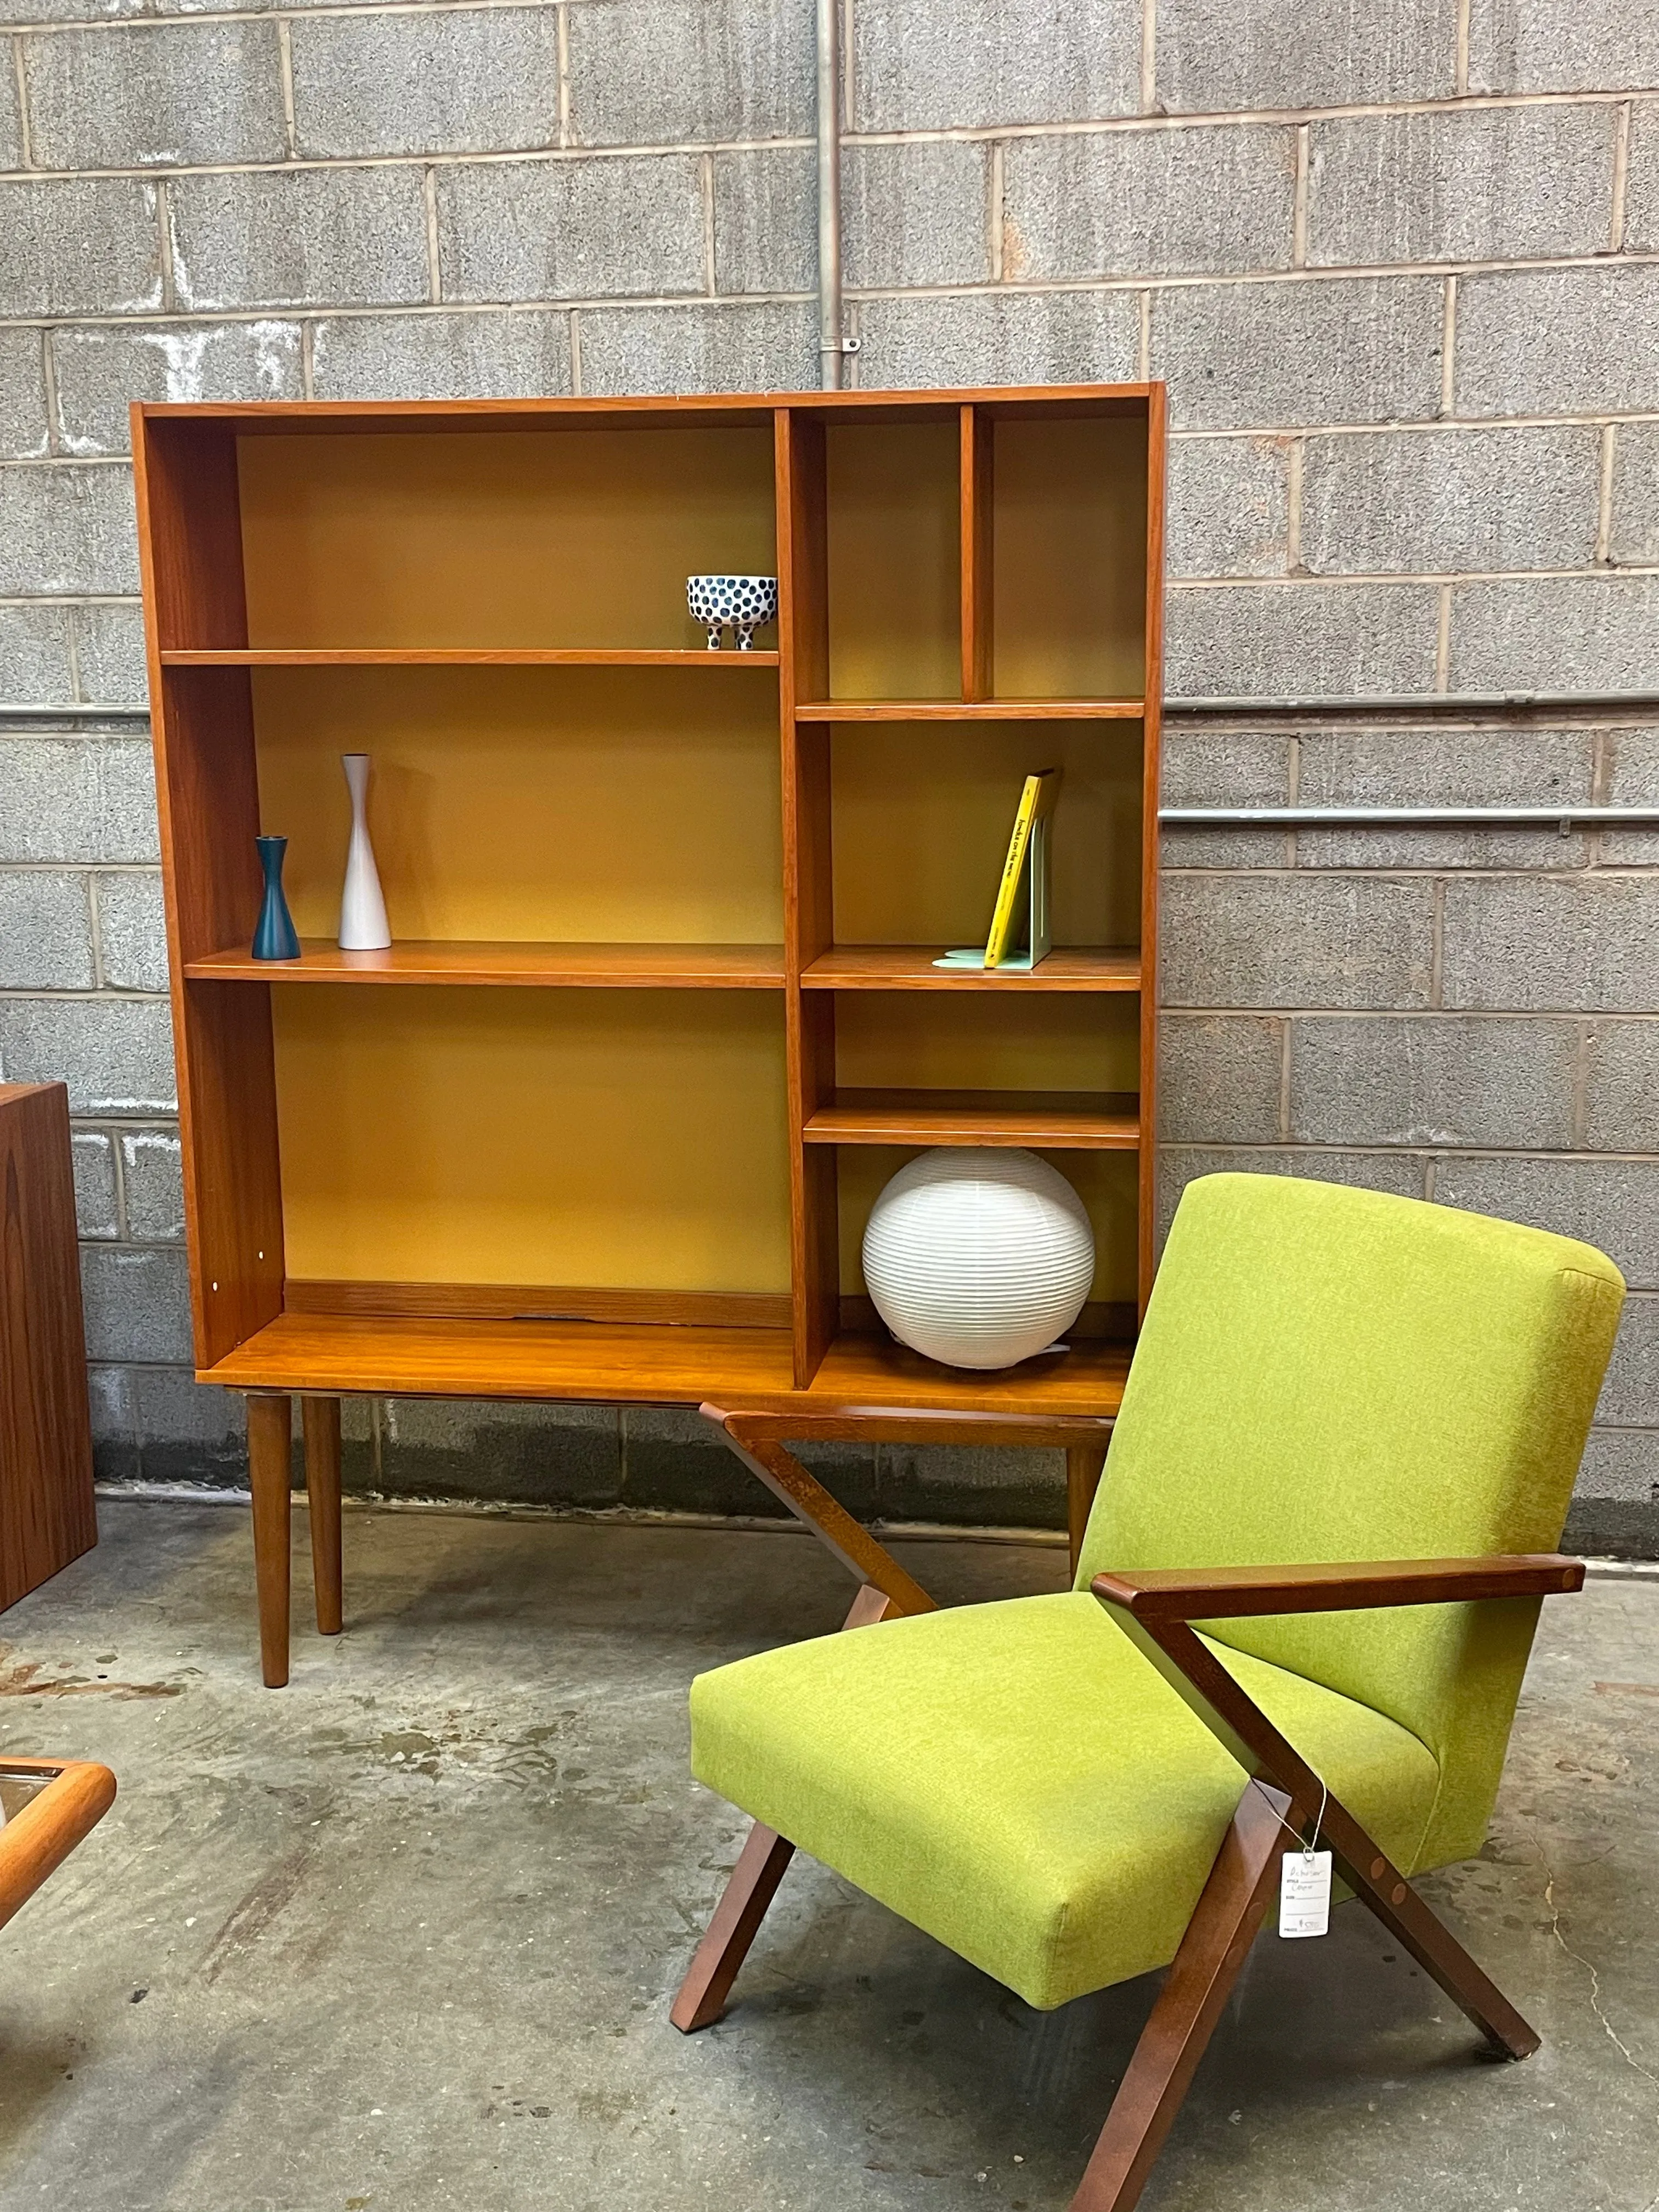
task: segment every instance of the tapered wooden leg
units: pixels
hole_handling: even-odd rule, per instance
[[[1296,1820],[1285,1795],[1248,1786],[1119,2089],[1070,2212],[1127,2212],[1136,2203],[1266,1911],[1278,1875],[1281,1845],[1288,1845],[1278,1814]]]
[[[341,1406],[338,1398],[305,1396],[301,1399],[317,1624],[320,1634],[339,1634],[343,1627],[343,1574],[341,1528]]]
[[[1105,1445],[1089,1444],[1067,1446],[1066,1452],[1068,1538],[1072,1575],[1076,1575],[1087,1523],[1096,1497],[1106,1455]]]
[[[688,2033],[714,2023],[722,2015],[729,1992],[796,1848],[767,1826],[755,1823],[670,2012],[672,2024]],[[877,1587],[862,1586],[842,1626],[846,1632],[899,1614],[904,1609]]]
[[[795,1846],[758,1822],[751,1828],[726,1887],[670,2011],[671,2022],[683,2033],[690,2033],[717,2021],[724,2012],[726,1997],[792,1857]]]
[[[291,1403],[287,1395],[259,1395],[247,1399],[248,1451],[263,1677],[266,1686],[277,1687],[288,1684],[289,1667]]]

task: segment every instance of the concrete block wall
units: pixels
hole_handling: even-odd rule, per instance
[[[1261,704],[1173,718],[1166,795],[1174,801],[1659,799],[1659,14],[1631,0],[846,0],[846,256],[858,380],[869,386],[1164,376],[1172,404],[1170,693]],[[607,393],[816,384],[811,0],[396,0],[0,1],[0,1071],[70,1082],[101,1448],[111,1473],[231,1477],[240,1465],[235,1410],[189,1382],[125,407],[129,398]],[[1578,1229],[1604,1240],[1632,1278],[1631,1311],[1580,1492],[1586,1540],[1659,1552],[1659,989],[1650,954],[1655,836],[1170,833],[1163,1184],[1218,1163],[1334,1175]],[[536,1416],[380,1406],[361,1410],[356,1463],[364,1482],[720,1504],[726,1474],[666,1416]],[[879,1510],[1015,1519],[1058,1514],[1059,1472],[893,1454],[844,1474]],[[1528,691],[1650,702],[1480,716],[1434,709],[1437,697]],[[1284,702],[1384,696],[1420,705],[1298,715]]]

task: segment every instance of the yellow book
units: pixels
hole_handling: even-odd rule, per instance
[[[1019,886],[1024,872],[1033,825],[1051,815],[1060,787],[1061,770],[1052,769],[1036,772],[1025,779],[1010,841],[986,947],[983,966],[990,969],[1002,963],[1012,948]]]

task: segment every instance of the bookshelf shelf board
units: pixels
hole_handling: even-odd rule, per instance
[[[429,1395],[699,1403],[720,1391],[788,1390],[792,1382],[789,1331],[780,1328],[708,1327],[439,1316],[326,1315],[289,1311],[255,1332],[201,1376],[224,1387]]]
[[[1083,1150],[1136,1150],[1139,1143],[1139,1102],[1133,1094],[988,1091],[841,1089],[805,1121],[801,1135],[807,1145],[1004,1146]]]
[[[1105,1340],[1081,1340],[1068,1352],[992,1374],[946,1369],[875,1334],[845,1333],[836,1338],[810,1387],[793,1388],[790,1333],[785,1328],[349,1316],[287,1312],[253,1333],[198,1379],[235,1389],[694,1404],[725,1395],[755,1395],[809,1410],[816,1402],[892,1402],[964,1411],[1048,1411],[1110,1416],[1119,1408],[1128,1363],[1128,1346]]]
[[[255,961],[245,948],[230,948],[185,963],[184,973],[191,981],[570,988],[783,989],[783,947],[766,945],[445,941],[404,941],[384,951],[345,951],[328,939],[305,939],[297,961]]]
[[[842,700],[797,702],[793,711],[797,722],[1025,721],[1065,720],[1141,720],[1146,708],[1143,698],[1135,697],[1072,697],[955,700],[929,699]]]
[[[1042,992],[1138,992],[1142,965],[1139,948],[1066,947],[1054,949],[1035,970],[941,969],[932,964],[945,946],[847,945],[833,947],[803,969],[801,988],[812,990],[945,990],[1023,989]]]
[[[776,670],[781,659],[777,651],[711,651],[701,648],[368,647],[223,647],[163,649],[160,657],[164,667],[262,667],[420,665],[442,666],[479,665],[678,667]]]
[[[1132,1348],[1127,1342],[1099,1338],[1075,1340],[1066,1354],[1031,1358],[1012,1369],[986,1372],[948,1369],[880,1334],[845,1332],[834,1338],[809,1390],[796,1394],[797,1402],[810,1406],[815,1397],[964,1411],[1058,1412],[1115,1416],[1121,1405]]]

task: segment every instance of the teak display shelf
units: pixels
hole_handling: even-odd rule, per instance
[[[1085,1457],[1121,1394],[1130,1317],[1151,1280],[1164,439],[1161,386],[671,399],[135,406],[133,432],[179,1091],[197,1372],[248,1395],[266,1679],[286,1679],[288,1399],[304,1395],[321,1621],[337,1626],[338,1396],[349,1393],[760,1405],[811,1421],[918,1407],[954,1422],[1032,1424]],[[873,1325],[857,1261],[869,1205],[908,1151],[934,1144],[1031,1146],[1054,1155],[1091,1211],[1101,1260],[1072,1348],[997,1375],[957,1374],[902,1351]],[[1030,975],[938,969],[940,951],[983,937],[1021,777],[1048,765],[1065,771],[1054,836],[1054,953]],[[370,820],[397,943],[386,953],[343,953],[333,942],[348,818],[339,754],[374,756]],[[779,574],[777,650],[707,652],[684,607],[684,576],[699,569]],[[288,885],[303,947],[294,963],[253,962],[258,831],[289,836]]]

